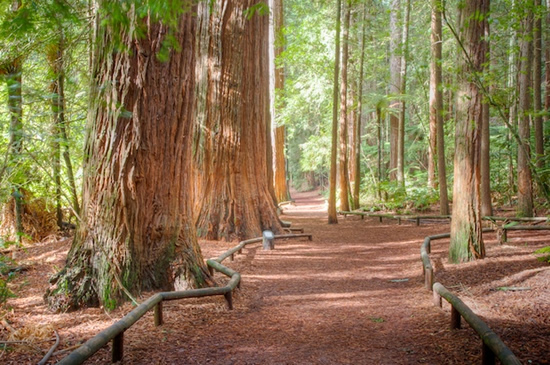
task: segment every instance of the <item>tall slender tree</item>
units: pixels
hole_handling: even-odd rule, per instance
[[[531,217],[533,214],[533,203],[532,174],[530,164],[531,155],[530,152],[530,123],[531,101],[531,87],[533,47],[532,41],[533,23],[533,0],[526,0],[519,6],[521,14],[520,62],[519,73],[519,108],[518,131],[519,137],[517,171],[518,193],[518,201],[517,214],[520,216]]]
[[[360,206],[359,195],[360,195],[361,175],[361,139],[363,110],[363,87],[364,75],[365,53],[366,36],[367,16],[367,5],[363,3],[362,29],[360,53],[359,70],[358,84],[357,111],[355,120],[354,149],[354,159],[353,163],[354,167],[354,178],[353,201],[353,208],[357,210]]]
[[[193,43],[195,38],[195,18],[188,2],[183,1],[169,13],[155,14],[152,9],[144,20],[132,5],[126,7],[114,2],[104,0],[98,2],[92,76],[92,91],[85,150],[83,200],[82,220],[68,255],[66,266],[51,280],[52,284],[45,297],[50,307],[60,310],[72,309],[84,305],[101,305],[111,309],[126,296],[130,297],[144,290],[167,290],[203,286],[210,281],[196,238],[191,202],[191,161],[195,79],[194,74],[195,60]],[[110,23],[112,13],[123,14],[128,21],[121,23]],[[163,39],[169,33],[179,52],[167,47]],[[144,37],[135,38],[134,30],[139,28]]]
[[[389,107],[395,110],[390,113],[390,180],[396,180],[398,167],[399,145],[400,141],[399,136],[399,129],[400,113],[398,97],[401,93],[401,59],[402,29],[400,20],[401,16],[401,0],[391,0],[390,11],[390,78],[389,93],[395,100]]]
[[[493,214],[491,195],[491,186],[490,149],[490,110],[489,95],[485,95],[482,106],[481,146],[480,174],[481,182],[480,190],[481,200],[481,214],[484,216],[492,216]],[[487,20],[485,24],[484,38],[487,46],[487,59],[485,69],[488,69],[490,64],[490,24]],[[485,85],[485,91],[490,90],[490,85]]]
[[[340,210],[345,211],[350,211],[349,194],[348,148],[348,86],[348,69],[349,47],[349,33],[350,25],[351,5],[350,0],[346,0],[343,5],[344,9],[344,24],[342,38],[342,52],[341,73],[340,96],[340,114],[339,137],[339,181],[340,203]]]
[[[542,110],[542,17],[541,0],[535,0],[535,4],[536,10],[534,28],[533,34],[534,38],[533,61],[533,108],[534,118],[533,118],[535,141],[535,165],[539,168],[543,168],[544,164],[544,130]]]
[[[430,73],[430,146],[429,150],[430,154],[429,163],[428,179],[432,181],[430,187],[435,187],[435,161],[437,156],[437,162],[440,202],[440,214],[445,215],[449,215],[449,208],[447,187],[445,154],[444,141],[445,143],[444,134],[442,78],[442,44],[443,40],[442,35],[442,4],[441,0],[432,0],[431,5],[431,50]]]
[[[284,49],[284,0],[273,0],[274,43],[274,54],[276,61],[275,65],[274,86],[275,91],[274,95],[275,101],[275,113],[279,112],[278,108],[282,108],[281,102],[277,100],[278,97],[284,89],[284,67],[278,60]],[[287,182],[287,177],[285,151],[286,126],[282,123],[274,127],[274,145],[275,189],[275,194],[279,202],[285,201],[290,199],[290,194]]]
[[[466,0],[461,6],[460,41],[460,47],[463,51],[459,61],[459,82],[457,96],[457,109],[454,166],[453,208],[451,228],[451,239],[449,253],[451,262],[462,262],[485,257],[485,249],[482,236],[481,218],[480,183],[480,157],[483,96],[477,78],[482,73],[487,51],[487,44],[483,37],[485,31],[489,8],[489,0]]]
[[[411,7],[411,0],[405,0],[405,10],[402,33],[402,43],[401,68],[400,73],[401,75],[400,94],[406,94],[407,73],[409,44],[409,27]],[[402,99],[401,104],[401,108],[399,116],[398,133],[397,158],[397,180],[402,187],[405,183],[405,174],[404,170],[405,160],[404,144],[405,132],[406,101]]]
[[[335,54],[333,92],[333,107],[331,153],[331,159],[329,185],[328,218],[328,224],[334,224],[338,223],[336,204],[337,165],[338,137],[338,116],[339,88],[340,58],[340,41],[341,19],[341,0],[337,0],[336,5],[337,9],[336,14]]]

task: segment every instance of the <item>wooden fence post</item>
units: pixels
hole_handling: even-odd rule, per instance
[[[121,332],[113,338],[112,342],[112,363],[115,363],[121,361],[123,357],[124,337],[124,332]]]
[[[425,285],[428,290],[434,290],[432,289],[433,285],[433,269],[431,268],[425,268]]]
[[[451,306],[451,329],[460,329],[461,327],[461,316],[458,310],[452,305]]]
[[[482,364],[485,365],[494,365],[495,363],[495,355],[489,347],[483,342],[482,345]]]
[[[440,294],[435,290],[433,292],[433,299],[434,305],[440,308],[442,307],[442,298]]]
[[[232,310],[233,308],[232,296],[232,292],[230,291],[226,293],[225,292],[224,296],[226,300],[227,304],[229,310]]]
[[[161,300],[154,308],[154,320],[155,326],[161,326],[163,323],[163,303]]]

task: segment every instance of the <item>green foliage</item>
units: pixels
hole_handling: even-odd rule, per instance
[[[541,254],[544,255],[537,258],[541,261],[550,263],[550,246],[545,246],[547,247],[544,247],[535,251],[535,254]]]
[[[8,286],[9,282],[15,279],[16,273],[11,271],[11,268],[15,265],[15,261],[3,254],[0,254],[0,306],[4,305],[7,300],[11,298],[15,297],[15,295]],[[2,239],[0,239],[0,248],[3,249],[13,245],[17,245],[17,242],[9,241],[5,241]]]

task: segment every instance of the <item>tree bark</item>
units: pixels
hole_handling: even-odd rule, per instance
[[[208,62],[206,96],[204,116],[197,118],[205,123],[198,130],[195,138],[198,142],[195,158],[196,170],[198,174],[195,204],[198,234],[209,239],[246,239],[259,236],[263,230],[268,229],[276,233],[282,231],[275,204],[269,189],[270,183],[266,171],[266,130],[269,106],[269,65],[268,46],[269,17],[257,14],[248,19],[244,11],[260,1],[252,0],[239,2],[220,0],[209,4],[200,4],[199,22],[209,22],[207,28],[200,31],[209,31]]]
[[[519,90],[518,132],[520,140],[518,147],[517,178],[518,186],[518,198],[517,215],[521,217],[531,217],[533,213],[532,173],[530,166],[530,158],[531,158],[529,141],[530,137],[530,127],[531,97],[530,93],[531,79],[531,65],[533,54],[532,40],[533,22],[533,0],[526,0],[521,4],[522,10],[520,49]]]
[[[445,154],[444,139],[443,98],[442,85],[442,35],[442,4],[441,0],[432,0],[431,26],[432,30],[431,35],[431,52],[430,75],[430,153],[431,155],[429,165],[431,169],[435,169],[435,159],[437,156],[437,161],[440,202],[440,215],[449,215],[449,208],[447,187]],[[435,185],[435,172],[429,169],[428,178],[433,180],[432,187]]]
[[[355,132],[354,141],[355,145],[354,150],[354,179],[353,202],[354,209],[358,209],[360,206],[360,196],[361,174],[361,132],[362,128],[363,106],[362,108],[363,91],[365,50],[366,40],[367,7],[365,3],[363,7],[362,30],[360,58],[360,67],[358,83],[358,99],[355,126]]]
[[[336,17],[335,53],[333,91],[333,112],[332,129],[331,162],[330,170],[328,212],[328,224],[334,224],[338,223],[336,207],[336,195],[337,173],[337,162],[338,140],[338,119],[339,85],[338,85],[340,69],[340,40],[341,18],[341,0],[337,0],[336,4],[337,8]]]
[[[485,257],[485,250],[482,235],[480,202],[480,157],[483,95],[478,84],[474,78],[475,73],[482,72],[487,52],[487,45],[483,37],[489,9],[489,0],[466,0],[461,9],[461,40],[464,53],[459,59],[459,82],[457,96],[456,136],[455,141],[453,207],[451,229],[451,239],[449,253],[450,261],[456,263]]]
[[[275,139],[275,164],[275,193],[276,197],[279,202],[290,200],[290,195],[287,180],[286,162],[285,153],[285,145],[286,129],[284,124],[275,126]],[[274,32],[275,38],[274,43],[275,47],[274,52],[275,60],[280,56],[284,49],[283,35],[284,19],[284,4],[283,0],[273,0],[274,28]],[[275,91],[274,98],[276,99],[284,89],[284,67],[275,65]],[[276,101],[275,106],[275,113],[282,103]]]
[[[345,211],[350,211],[349,196],[349,192],[348,188],[349,184],[348,157],[348,111],[347,106],[348,80],[348,68],[349,42],[350,14],[350,2],[347,0],[344,3],[344,25],[342,37],[342,53],[341,74],[340,97],[340,117],[339,140],[339,181],[340,203],[340,210]]]
[[[402,29],[400,26],[401,0],[392,0],[390,11],[390,81],[389,90],[390,96],[397,98],[401,93],[401,66],[400,45],[402,41]],[[397,177],[399,149],[399,130],[400,112],[399,108],[400,104],[397,99],[390,105],[390,109],[395,109],[390,114],[390,180],[395,181]]]
[[[170,51],[168,61],[162,62],[158,58],[164,36],[169,30],[167,26],[148,18],[140,20],[132,5],[127,12],[129,28],[122,26],[118,29],[105,26],[100,11],[96,18],[98,32],[95,39],[91,102],[85,146],[83,201],[82,219],[68,256],[66,265],[53,279],[45,298],[51,308],[59,310],[73,309],[85,305],[101,305],[108,309],[116,306],[125,295],[132,296],[144,290],[182,290],[190,287],[203,286],[211,282],[198,245],[192,216],[191,175],[195,60],[193,42],[195,35],[195,19],[190,12],[180,15],[178,25],[170,31],[181,50]],[[143,37],[134,39],[132,30],[139,23],[143,25]],[[101,7],[114,4],[103,1],[97,4]],[[122,47],[128,52],[117,52]]]

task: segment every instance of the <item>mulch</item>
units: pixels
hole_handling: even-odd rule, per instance
[[[275,250],[265,252],[260,244],[247,247],[233,262],[228,260],[223,263],[240,272],[243,279],[242,286],[234,296],[234,310],[228,311],[223,297],[206,298],[169,302],[164,305],[164,325],[155,328],[151,312],[125,332],[124,364],[468,364],[481,362],[481,341],[465,322],[460,330],[450,330],[450,307],[437,308],[433,306],[431,293],[424,288],[419,249],[425,236],[449,231],[448,222],[432,222],[417,227],[414,222],[404,222],[400,226],[396,220],[361,219],[357,217],[340,218],[338,225],[327,225],[325,201],[315,192],[295,194],[296,205],[285,207],[282,219],[313,234],[314,240],[277,240]],[[535,249],[550,245],[549,236],[544,232],[510,232],[508,243],[500,246],[493,235],[486,235],[487,259],[454,266],[447,262],[448,239],[432,242],[432,258],[435,264],[435,279],[462,298],[503,340],[524,364],[548,364],[550,344],[550,266],[535,259]],[[19,297],[9,300],[0,328],[0,338],[4,341],[16,331],[26,328],[30,332],[49,332],[27,344],[13,344],[0,355],[0,364],[36,364],[53,343],[53,329],[60,333],[61,343],[50,364],[68,354],[70,349],[94,335],[133,309],[129,303],[108,314],[99,308],[89,308],[66,314],[55,314],[48,311],[41,300],[49,276],[61,267],[71,240],[47,240],[19,253],[18,260],[31,267],[10,284]],[[236,243],[201,241],[204,257],[215,257]],[[110,344],[88,360],[86,364],[104,364],[110,362]],[[152,293],[144,293],[143,301]],[[216,279],[223,280],[218,273]]]

